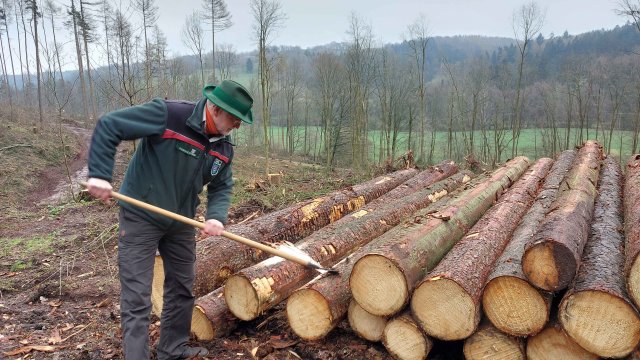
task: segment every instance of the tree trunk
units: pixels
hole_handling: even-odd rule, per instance
[[[197,299],[195,305],[192,316],[191,331],[200,341],[212,339],[225,336],[231,333],[237,326],[237,320],[229,310],[226,304],[223,293],[223,288],[221,287],[204,296]]]
[[[386,244],[394,242],[405,237],[409,231],[417,232],[422,227],[421,222],[430,217],[434,213],[450,212],[460,205],[460,198],[477,196],[474,188],[485,187],[490,183],[495,182],[510,169],[504,166],[494,173],[490,179],[485,176],[477,178],[469,184],[470,190],[464,190],[460,189],[413,215],[414,220],[406,222],[377,238],[357,251],[351,256],[334,266],[340,275],[323,276],[316,279],[305,287],[294,292],[287,301],[287,315],[290,326],[297,335],[306,340],[317,340],[327,335],[340,322],[347,312],[348,303],[351,297],[348,284],[350,274],[355,263],[364,256]],[[433,240],[431,255],[421,257],[432,266],[452,247],[446,243],[449,230],[444,222],[439,228],[432,226],[439,237]],[[524,162],[522,157],[514,163]],[[462,233],[451,236],[462,237]],[[517,165],[522,167],[521,173],[526,165]],[[440,237],[446,238],[441,241]],[[416,276],[415,281],[420,279]]]
[[[397,239],[366,255],[355,264],[349,280],[352,295],[364,309],[373,314],[383,316],[391,316],[403,308],[407,303],[413,288],[423,276],[425,271],[430,270],[484,213],[494,203],[495,199],[523,173],[529,164],[526,158],[519,156],[494,172],[490,179],[465,192],[448,207],[438,212],[421,217],[417,217],[399,233]]]
[[[619,163],[612,157],[608,157],[604,163],[591,229],[590,237],[585,247],[580,266],[572,286],[565,295],[559,307],[558,320],[569,336],[585,349],[602,357],[612,357],[619,358],[627,355],[640,343],[640,318],[626,292],[624,273],[624,245],[622,213],[622,191],[621,187],[622,177]]]
[[[589,352],[581,347],[565,333],[557,322],[553,320],[538,334],[527,339],[526,355],[528,360],[554,360],[558,359],[569,360],[599,360],[598,356]]]
[[[417,324],[408,309],[399,315],[388,321],[384,329],[382,340],[383,344],[389,353],[396,359],[408,359],[425,360],[433,346],[433,342],[423,331]]]
[[[345,217],[321,229],[298,244],[299,248],[324,266],[332,266],[358,248],[384,233],[401,222],[403,218],[428,205],[470,179],[466,172],[434,184],[435,182],[452,174],[458,169],[453,163],[444,162],[440,167],[430,168],[367,205],[366,208]],[[242,270],[228,279],[225,285],[225,297],[232,312],[242,320],[251,320],[283,300],[296,289],[313,279],[318,274],[313,270],[279,258],[272,258],[264,261],[256,265]]]
[[[526,244],[530,242],[538,227],[556,196],[562,180],[571,167],[576,155],[575,150],[567,150],[560,154],[546,178],[541,190],[533,204],[514,233],[512,238],[499,259],[495,263],[484,290],[482,300],[482,308],[488,319],[501,331],[514,336],[529,336],[541,331],[548,321],[551,296],[545,292],[541,292],[528,283],[521,267],[521,260]]]
[[[526,360],[524,339],[507,335],[496,328],[486,319],[479,327],[475,333],[464,341],[463,350],[466,360],[495,359],[510,359],[514,360],[519,359]]]
[[[538,288],[548,291],[558,291],[567,287],[575,275],[583,249],[588,237],[589,225],[593,215],[593,211],[600,166],[602,162],[602,146],[594,141],[587,141],[579,151],[578,156],[574,165],[563,181],[557,197],[539,228],[531,244],[527,245],[522,260],[523,271],[531,283]]]
[[[627,285],[628,293],[638,307],[640,304],[640,263],[639,259],[640,249],[640,217],[640,154],[636,154],[629,159],[626,170],[624,190],[625,232],[626,237],[625,252],[625,272],[627,280]]]
[[[297,335],[306,340],[316,340],[324,337],[342,320],[347,313],[351,296],[348,285],[349,275],[353,266],[354,262],[369,252],[387,242],[395,239],[394,235],[401,226],[394,229],[377,238],[357,251],[333,267],[339,272],[336,276],[327,274],[315,279],[304,288],[297,290],[289,297],[286,307],[287,318],[292,329]],[[454,195],[459,195],[460,189],[455,192],[439,200],[435,203],[420,211],[416,214],[425,214],[441,209],[450,202]],[[472,183],[479,180],[475,179]]]
[[[386,318],[370,314],[360,307],[355,300],[351,299],[348,309],[348,316],[347,316],[351,329],[360,337],[366,340],[374,342],[381,341],[384,330],[388,320]]]
[[[481,310],[480,301],[484,285],[495,261],[500,255],[524,215],[534,200],[553,162],[550,158],[542,158],[535,163],[501,198],[450,251],[444,258],[420,283],[415,289],[411,302],[411,307],[415,317],[428,335],[444,340],[460,340],[472,335],[481,320]]]
[[[405,182],[418,172],[414,169],[409,169],[378,177],[370,181],[328,194],[322,197],[302,202],[281,210],[268,214],[250,222],[230,226],[227,231],[264,243],[276,243],[284,241],[294,242],[320,228],[337,220],[349,212],[359,209],[365,204]],[[239,270],[263,260],[270,255],[220,236],[213,236],[196,243],[196,277],[193,292],[196,297],[200,297],[221,286],[228,277]],[[152,291],[152,299],[161,300],[163,295],[163,281],[154,279]],[[164,273],[161,266],[158,271],[154,272],[154,278]],[[161,310],[162,304],[154,304],[153,309]],[[158,315],[161,313],[153,311]]]

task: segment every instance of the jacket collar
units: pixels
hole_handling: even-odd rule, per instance
[[[204,124],[202,120],[204,115],[204,108],[206,104],[206,98],[201,98],[196,104],[194,109],[191,115],[187,120],[187,125],[207,139],[210,137],[206,134]],[[219,141],[223,139],[231,143],[230,136],[228,135],[218,140]]]

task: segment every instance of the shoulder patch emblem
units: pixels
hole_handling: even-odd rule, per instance
[[[218,159],[220,158],[215,158],[211,170],[211,175],[214,176],[218,174],[223,164],[222,160]]]

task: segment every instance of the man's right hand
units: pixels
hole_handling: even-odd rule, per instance
[[[105,180],[97,178],[89,178],[87,182],[87,189],[90,194],[106,203],[109,203],[110,197],[111,192],[113,188],[109,182]]]

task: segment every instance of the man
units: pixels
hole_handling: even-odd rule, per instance
[[[226,79],[218,86],[207,85],[203,90],[204,97],[196,103],[156,99],[145,104],[115,111],[101,117],[93,133],[88,162],[89,169],[87,187],[90,194],[106,202],[109,198],[116,146],[123,140],[140,139],[121,186],[121,193],[190,218],[194,217],[199,201],[198,195],[207,184],[207,207],[204,231],[207,235],[221,235],[226,221],[231,192],[233,148],[228,135],[243,122],[251,125],[253,99],[244,86]],[[125,358],[133,360],[149,359],[148,331],[151,302],[150,297],[156,248],[162,257],[165,271],[163,309],[161,319],[161,334],[157,349],[158,359],[176,359],[208,355],[205,348],[186,346],[189,337],[194,298],[192,291],[195,274],[195,231],[192,227],[123,202],[120,202],[118,256],[121,291],[121,320]]]

